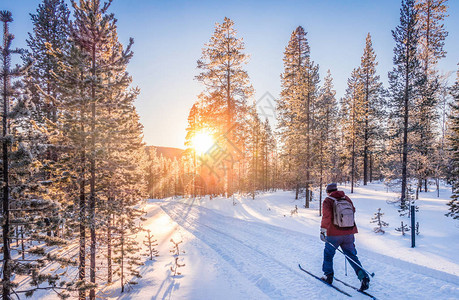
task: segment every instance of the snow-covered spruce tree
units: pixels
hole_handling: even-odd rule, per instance
[[[111,139],[111,148],[106,160],[102,163],[109,172],[101,182],[101,188],[105,187],[104,208],[99,211],[105,215],[106,238],[102,241],[107,245],[107,255],[108,279],[112,280],[110,271],[120,274],[121,279],[121,290],[124,291],[124,285],[136,283],[128,275],[136,277],[141,276],[135,268],[141,264],[139,253],[140,249],[137,245],[135,238],[140,231],[139,219],[143,212],[136,208],[141,200],[146,198],[146,171],[147,161],[142,140],[142,128],[139,122],[139,118],[133,106],[133,101],[137,93],[132,94],[127,93],[125,103],[119,102],[117,111],[118,117],[113,119],[112,131],[106,131],[107,138]],[[111,259],[116,263],[113,268]],[[119,95],[116,99],[124,99]]]
[[[79,243],[78,252],[78,279],[75,284],[79,292],[79,299],[86,299],[86,290],[92,286],[86,281],[86,258],[87,204],[87,177],[88,163],[87,154],[89,114],[88,107],[90,100],[88,93],[87,69],[88,57],[72,40],[69,52],[53,51],[53,55],[57,56],[60,63],[58,68],[53,74],[58,86],[60,97],[58,111],[59,120],[55,125],[57,134],[51,141],[57,148],[60,153],[57,164],[59,168],[56,172],[57,176],[53,179],[53,186],[66,193],[62,198],[67,208],[64,217],[69,229],[67,235],[70,240],[77,234]]]
[[[116,39],[116,31],[114,15],[106,13],[111,2],[106,3],[101,8],[99,0],[89,1],[81,0],[78,5],[75,1],[71,1],[74,9],[74,21],[71,32],[72,38],[76,45],[86,54],[88,58],[86,67],[87,73],[85,74],[88,81],[88,106],[90,111],[89,124],[88,156],[89,166],[89,184],[88,223],[90,231],[90,282],[95,285],[96,279],[96,203],[96,167],[97,153],[100,153],[96,147],[96,140],[101,137],[96,129],[96,123],[101,115],[97,110],[104,99],[103,93],[105,86],[103,80],[104,75],[108,75],[110,69],[114,70],[116,66],[111,66],[115,62],[110,58],[114,58],[111,47],[115,46],[114,39]],[[90,288],[90,299],[95,299],[95,288]]]
[[[203,50],[201,58],[197,61],[197,66],[201,73],[195,78],[204,85],[205,89],[199,97],[203,102],[206,120],[213,120],[211,130],[217,132],[218,141],[225,150],[227,155],[231,156],[231,159],[225,162],[226,192],[227,196],[233,195],[233,176],[234,162],[240,155],[242,146],[245,142],[241,140],[243,130],[241,130],[247,113],[247,99],[253,95],[253,88],[250,83],[248,74],[244,67],[248,60],[248,55],[243,52],[245,48],[242,39],[237,37],[237,33],[234,27],[234,22],[225,16],[223,23],[216,23],[214,34]]]
[[[417,26],[419,29],[419,37],[420,37],[418,46],[419,48],[418,55],[424,73],[436,73],[433,67],[437,64],[438,60],[446,56],[446,51],[443,49],[445,40],[448,34],[444,26],[444,21],[447,16],[447,4],[448,0],[416,0],[415,7],[418,12],[418,21]]]
[[[318,165],[315,176],[318,180],[319,190],[319,214],[321,215],[322,192],[323,186],[326,182],[331,182],[336,177],[335,173],[338,169],[337,162],[337,147],[338,143],[336,139],[339,131],[338,128],[339,124],[338,117],[338,111],[337,102],[335,96],[336,92],[333,88],[333,78],[329,69],[325,78],[323,87],[319,90],[319,96],[317,101],[316,118],[316,129],[318,138],[316,142],[318,150]]]
[[[414,129],[413,119],[415,100],[419,95],[419,88],[424,82],[417,53],[419,34],[419,29],[417,26],[417,11],[414,6],[414,0],[402,0],[400,20],[400,24],[392,32],[395,41],[394,56],[393,60],[394,64],[393,71],[389,72],[390,94],[390,118],[394,123],[398,127],[391,138],[395,141],[401,139],[401,170],[396,170],[401,172],[401,189],[400,198],[402,207],[405,207],[405,199],[408,180],[410,176],[409,163],[409,158],[412,151],[410,145],[412,141],[411,137]]]
[[[455,219],[459,219],[459,69],[457,72],[457,78],[455,83],[451,89],[451,94],[454,99],[451,109],[450,121],[451,121],[449,141],[450,143],[450,149],[452,160],[452,171],[450,176],[453,186],[453,192],[451,198],[452,200],[448,203],[449,209],[447,215]]]
[[[292,32],[290,40],[284,52],[284,71],[281,77],[281,83],[282,89],[280,97],[277,103],[278,121],[278,128],[283,146],[283,156],[287,161],[287,173],[296,189],[296,198],[298,198],[299,190],[303,182],[306,189],[305,207],[309,207],[311,182],[312,155],[313,131],[313,116],[314,106],[317,98],[319,78],[318,67],[310,58],[310,50],[304,29],[300,25]]]
[[[143,147],[141,140],[141,130],[138,124],[138,118],[133,107],[133,102],[138,92],[134,91],[130,93],[125,91],[131,81],[125,69],[132,55],[130,48],[133,42],[132,38],[125,50],[118,41],[114,15],[107,12],[111,2],[106,3],[102,6],[98,0],[93,1],[82,1],[78,4],[72,1],[75,16],[75,20],[72,27],[72,38],[76,44],[88,57],[86,68],[88,104],[90,110],[88,146],[89,178],[89,195],[88,220],[91,238],[90,247],[90,282],[95,285],[96,275],[96,226],[106,223],[110,224],[110,211],[121,206],[132,207],[132,205],[120,204],[116,207],[115,203],[122,203],[127,199],[121,199],[129,195],[124,191],[129,188],[122,183],[133,184],[125,178],[133,175],[128,171],[141,162],[138,157],[134,159],[134,155],[144,154]],[[118,186],[121,190],[118,195],[110,195],[117,190],[112,189],[112,185]],[[90,299],[95,299],[95,289],[90,289]],[[132,193],[132,199],[139,200],[137,191]],[[108,187],[103,179],[112,178]],[[109,202],[116,197],[121,198],[118,202],[113,203]],[[123,174],[117,181],[113,174]],[[106,199],[98,194],[105,190]],[[136,181],[140,184],[144,183],[144,179]],[[108,212],[103,207],[110,207]],[[129,212],[122,210],[125,215]],[[122,230],[132,228],[128,226]],[[130,151],[131,155],[126,155]]]
[[[364,118],[365,107],[364,102],[363,84],[360,78],[360,69],[358,68],[353,70],[351,76],[348,80],[348,84],[345,95],[341,100],[341,113],[340,111],[343,132],[346,145],[345,154],[351,182],[351,193],[353,193],[355,182],[359,177],[358,168],[357,169],[359,153],[363,143],[362,142],[360,133]]]
[[[381,219],[381,218],[384,214],[385,213],[381,213],[381,208],[378,208],[378,210],[375,214],[374,212],[374,217],[372,218],[370,222],[373,223],[375,223],[379,226],[377,227],[376,227],[372,230],[376,233],[380,233],[384,234],[385,232],[386,231],[382,228],[385,227],[386,227],[390,224]]]
[[[46,120],[56,122],[58,118],[57,103],[60,97],[52,73],[56,70],[58,62],[58,57],[54,56],[50,50],[65,52],[68,48],[69,27],[68,27],[70,11],[63,0],[45,0],[39,6],[35,14],[31,14],[33,26],[33,32],[29,33],[29,37],[27,43],[30,49],[30,55],[34,58],[34,63],[29,72],[31,81],[27,83],[32,93],[32,100],[36,106],[42,117],[40,126],[47,126]],[[50,152],[48,156],[52,156]]]
[[[382,100],[383,88],[379,76],[376,72],[376,67],[378,63],[376,60],[376,55],[372,46],[372,42],[370,33],[367,34],[365,48],[361,60],[359,79],[362,85],[363,115],[360,133],[363,144],[362,148],[363,172],[363,182],[366,186],[368,181],[372,182],[372,174],[373,170],[372,161],[372,156],[376,151],[376,147],[381,139],[381,133],[383,126],[381,121],[384,113]]]
[[[135,194],[135,190],[131,189],[127,189],[119,194],[119,204],[120,211],[114,217],[113,235],[114,239],[112,246],[113,246],[113,261],[116,265],[114,272],[119,276],[121,292],[124,292],[126,284],[130,286],[136,284],[135,278],[140,278],[141,276],[137,268],[139,266],[143,264],[139,253],[141,249],[136,240],[135,235],[141,232],[141,228],[138,222],[140,216],[143,212],[133,209],[133,206],[139,202],[136,196],[130,197],[129,191]]]
[[[403,221],[401,221],[401,226],[397,228],[395,228],[396,231],[401,232],[404,237],[405,233],[405,232],[409,232],[410,231],[410,227],[406,224],[403,223]]]
[[[130,49],[132,42],[124,49],[117,39],[114,15],[106,13],[110,3],[101,6],[99,1],[80,1],[79,5],[72,1],[76,19],[71,25],[70,49],[67,53],[60,51],[53,51],[60,61],[59,68],[55,73],[62,98],[60,104],[61,118],[57,124],[60,135],[56,143],[64,150],[59,157],[62,173],[67,174],[68,182],[62,182],[63,188],[74,201],[73,209],[68,211],[77,222],[76,227],[79,231],[79,279],[77,283],[80,299],[86,298],[86,289],[91,289],[90,298],[95,298],[96,258],[96,226],[101,228],[100,245],[107,244],[107,266],[111,268],[112,254],[112,235],[117,229],[120,207],[124,207],[123,214],[131,213],[132,207],[145,195],[146,187],[142,165],[146,165],[144,146],[141,141],[142,131],[133,103],[138,93],[136,89],[128,90],[131,79],[126,70],[127,64],[132,56]],[[86,232],[89,227],[91,235],[90,252],[90,279],[86,282]],[[123,229],[128,232],[132,229],[128,226]]]
[[[55,184],[56,178],[60,178],[60,168],[57,164],[59,152],[58,145],[53,143],[58,135],[56,124],[59,118],[58,102],[61,98],[54,75],[58,68],[59,57],[52,53],[57,52],[67,52],[69,48],[68,38],[69,32],[68,22],[69,10],[63,0],[45,0],[38,8],[35,14],[31,14],[33,25],[33,32],[29,34],[27,42],[30,49],[29,54],[35,61],[29,71],[29,75],[25,82],[37,111],[35,122],[41,132],[40,143],[46,146],[46,150],[39,158],[42,168],[40,172],[45,180],[50,182],[47,188],[48,196],[60,203],[62,209],[50,211],[48,217],[53,228],[60,229],[55,232],[62,236],[68,229],[64,217],[68,202],[66,193],[62,191],[61,185]]]
[[[444,49],[444,41],[448,34],[444,26],[444,20],[447,16],[447,0],[416,0],[415,7],[418,12],[418,17],[417,26],[419,29],[419,39],[417,55],[421,66],[425,82],[420,89],[420,96],[416,100],[416,108],[415,112],[416,126],[416,136],[413,147],[416,154],[416,162],[415,169],[418,180],[418,190],[422,191],[422,184],[424,184],[424,189],[427,193],[427,187],[428,177],[432,177],[434,158],[434,150],[436,131],[438,127],[438,107],[440,95],[440,78],[436,68],[437,63],[446,53]]]
[[[152,259],[153,261],[153,257],[155,257],[159,256],[159,252],[156,248],[157,245],[158,247],[157,239],[154,239],[154,235],[152,234],[150,229],[148,229],[147,231],[146,229],[147,235],[144,237],[146,238],[143,242],[144,246],[148,247],[147,248],[147,251],[145,255],[149,256],[151,261]]]
[[[25,51],[21,49],[11,49],[13,35],[9,33],[9,23],[13,21],[11,13],[7,11],[0,11],[0,20],[3,24],[3,42],[0,48],[1,55],[0,60],[3,72],[0,79],[2,100],[2,163],[1,167],[2,177],[2,213],[1,217],[2,225],[2,299],[11,299],[12,293],[30,296],[38,289],[49,289],[58,290],[67,288],[59,285],[60,275],[41,272],[41,268],[54,262],[65,265],[72,261],[60,258],[50,251],[49,246],[64,245],[65,241],[56,237],[51,237],[51,231],[48,212],[58,209],[58,204],[46,194],[47,181],[43,181],[40,174],[41,166],[37,158],[42,155],[44,147],[39,139],[41,135],[36,127],[37,115],[36,107],[30,99],[29,92],[23,82],[32,64],[32,60],[28,59],[23,66],[11,67],[12,54],[17,54],[25,56]],[[31,288],[25,290],[16,290],[17,284],[12,282],[13,275],[29,275]],[[16,246],[11,245],[15,228],[16,230]],[[20,229],[21,235],[19,239],[18,233]]]

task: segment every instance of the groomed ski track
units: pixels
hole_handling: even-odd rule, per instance
[[[202,243],[206,245],[222,259],[215,262],[222,264],[216,267],[223,273],[229,268],[233,269],[229,273],[239,275],[226,278],[236,288],[243,277],[259,291],[254,293],[258,299],[261,295],[266,299],[346,299],[347,297],[321,283],[311,279],[297,268],[298,262],[317,275],[321,274],[323,244],[318,237],[267,224],[223,216],[212,210],[196,205],[189,199],[188,203],[173,201],[160,203],[162,210],[184,230],[196,238],[196,243]],[[442,272],[404,262],[399,267],[397,261],[380,254],[364,251],[360,258],[365,267],[374,271],[376,275],[372,280],[369,292],[379,299],[421,299],[435,291],[438,299],[457,299],[459,290],[456,276],[451,275],[444,280],[437,278]],[[348,268],[349,277],[344,277],[344,260],[338,252],[335,257],[335,273],[348,283],[355,285],[359,284],[349,265]],[[336,285],[347,291],[356,299],[369,299],[337,282]],[[193,268],[193,261],[187,261],[188,267]],[[230,299],[222,295],[221,299]]]

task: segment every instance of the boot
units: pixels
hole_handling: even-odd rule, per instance
[[[369,284],[370,280],[369,277],[364,277],[361,281],[361,285],[360,290],[363,291],[367,290],[369,288]]]
[[[321,276],[321,280],[322,280],[329,284],[332,284],[334,275],[334,273],[329,273],[331,274],[327,274],[322,277]]]

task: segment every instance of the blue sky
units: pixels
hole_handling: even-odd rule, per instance
[[[379,65],[377,70],[383,82],[387,87],[387,72],[391,70],[394,44],[391,33],[399,21],[400,0],[367,0],[239,1],[184,1],[114,0],[110,10],[118,20],[118,31],[121,42],[126,43],[130,36],[134,38],[134,56],[128,69],[133,78],[133,85],[140,87],[141,93],[136,102],[144,129],[145,140],[148,145],[183,147],[188,112],[203,87],[193,78],[197,75],[196,62],[200,57],[202,48],[212,35],[215,22],[222,22],[225,16],[234,20],[238,35],[244,39],[246,51],[251,56],[247,69],[256,92],[254,97],[255,101],[269,91],[275,98],[279,95],[283,53],[292,32],[300,24],[308,33],[312,59],[319,64],[321,78],[325,77],[327,69],[331,70],[338,98],[344,94],[347,79],[353,69],[359,65],[367,33],[371,33]],[[10,10],[15,20],[10,29],[16,38],[13,46],[26,47],[27,33],[33,29],[29,14],[34,13],[41,0],[1,0],[0,10]],[[449,14],[444,25],[449,32],[446,44],[447,57],[440,61],[439,68],[442,72],[455,72],[459,61],[459,0],[449,0]]]

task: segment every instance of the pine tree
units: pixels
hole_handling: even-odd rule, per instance
[[[418,55],[424,74],[435,73],[434,67],[441,58],[445,57],[446,51],[443,49],[445,40],[448,34],[444,26],[444,21],[447,16],[447,0],[416,0],[415,8],[418,12],[418,19],[417,26],[419,29],[419,34]]]
[[[9,25],[13,20],[11,12],[7,11],[0,11],[0,20],[3,24],[3,43],[0,49],[2,54],[1,57],[2,70],[1,83],[2,105],[2,193],[2,236],[3,242],[2,246],[3,254],[2,279],[2,295],[3,299],[10,299],[10,295],[13,287],[16,287],[11,281],[16,262],[12,261],[10,240],[12,217],[11,211],[13,191],[15,182],[13,178],[25,171],[21,171],[20,166],[24,164],[28,166],[31,162],[32,157],[23,143],[19,144],[20,140],[18,129],[21,127],[15,122],[23,116],[16,114],[16,118],[12,118],[13,113],[11,111],[14,104],[20,104],[21,100],[17,95],[20,94],[17,86],[13,86],[13,80],[24,76],[30,67],[30,63],[23,66],[11,69],[11,59],[12,54],[23,54],[23,49],[10,49],[14,37],[9,31]],[[19,170],[14,170],[14,164],[20,168]],[[20,164],[19,160],[25,160]]]
[[[394,50],[394,66],[393,71],[389,73],[389,77],[391,96],[391,112],[390,119],[398,122],[399,129],[395,133],[401,136],[401,192],[400,196],[402,208],[405,204],[405,198],[408,178],[410,177],[408,160],[410,155],[410,141],[409,136],[413,130],[412,114],[415,101],[419,94],[419,87],[423,82],[422,74],[420,71],[420,64],[417,55],[417,51],[419,35],[419,30],[416,25],[417,19],[417,11],[414,6],[414,0],[402,0],[400,23],[392,33],[396,44]]]
[[[60,133],[52,142],[63,150],[58,162],[60,169],[55,173],[62,174],[53,180],[59,184],[58,188],[67,193],[66,198],[75,200],[68,204],[75,209],[67,211],[66,219],[70,221],[76,220],[74,224],[71,223],[67,225],[73,227],[78,231],[79,249],[78,281],[76,282],[80,299],[85,299],[87,290],[93,285],[86,283],[86,231],[88,226],[87,219],[87,181],[88,159],[87,149],[89,129],[88,124],[90,123],[88,107],[90,100],[88,93],[87,71],[88,57],[73,41],[69,52],[53,51],[53,55],[57,56],[59,62],[59,67],[54,74],[55,79],[58,83],[59,93],[61,97],[59,102],[60,120],[56,124],[56,131]]]
[[[451,198],[452,200],[448,203],[449,211],[446,215],[451,217],[455,219],[459,219],[459,69],[457,72],[457,78],[455,83],[451,89],[451,94],[455,100],[451,106],[452,111],[450,117],[451,124],[449,140],[450,144],[450,150],[452,158],[452,170],[451,174],[453,186],[453,192]]]
[[[226,174],[226,191],[228,197],[233,194],[233,167],[234,161],[240,155],[243,142],[241,139],[241,132],[240,128],[243,124],[247,113],[247,106],[246,101],[253,93],[253,89],[250,83],[248,74],[243,68],[248,59],[248,55],[243,52],[245,48],[242,39],[237,37],[237,33],[234,27],[234,22],[225,16],[223,23],[216,23],[214,34],[203,50],[201,59],[197,61],[197,66],[202,72],[195,78],[205,86],[205,91],[199,96],[204,105],[205,117],[212,125],[212,131],[217,132],[218,139],[227,154],[231,159],[225,162]]]
[[[424,189],[427,193],[427,184],[428,176],[432,175],[434,158],[433,158],[436,130],[436,124],[438,119],[437,108],[439,103],[440,79],[437,71],[435,68],[438,60],[445,56],[444,41],[448,34],[444,27],[444,20],[447,16],[446,12],[447,8],[446,4],[447,0],[417,0],[415,6],[418,13],[418,17],[417,26],[419,30],[419,39],[417,55],[420,63],[425,82],[421,87],[420,92],[420,96],[416,100],[416,105],[415,116],[417,129],[414,147],[417,159],[416,164],[416,171],[418,179],[418,188],[421,192],[422,183],[424,183]]]
[[[38,109],[43,115],[42,117],[52,122],[56,122],[58,118],[57,111],[58,104],[55,102],[59,100],[58,90],[52,74],[57,68],[58,58],[51,53],[50,49],[63,52],[68,51],[69,23],[69,9],[63,0],[45,0],[38,7],[36,14],[31,14],[32,23],[34,24],[33,33],[29,33],[29,38],[26,43],[30,48],[34,63],[29,73],[32,80],[28,83],[32,92],[34,102]],[[46,124],[45,120],[42,120],[41,126]]]
[[[107,280],[111,282],[114,269],[113,262],[115,258],[114,251],[119,251],[118,241],[112,237],[121,233],[126,236],[121,246],[133,253],[139,249],[130,246],[133,240],[129,235],[137,230],[136,219],[139,213],[135,207],[146,194],[146,154],[142,138],[142,128],[133,103],[140,90],[128,88],[132,80],[126,71],[127,65],[133,54],[131,50],[133,40],[124,48],[118,40],[114,16],[107,12],[110,3],[105,3],[101,8],[100,1],[80,1],[78,5],[72,1],[76,20],[70,24],[71,31],[70,50],[65,52],[53,48],[53,54],[59,61],[59,67],[54,76],[58,84],[61,97],[59,109],[62,117],[57,124],[60,134],[55,143],[64,150],[58,159],[62,174],[66,173],[68,179],[61,187],[70,196],[80,200],[74,202],[73,218],[79,231],[79,279],[77,283],[80,299],[86,298],[86,289],[90,289],[90,298],[95,298],[96,260],[96,226],[101,228],[99,242],[106,245]],[[90,232],[90,273],[89,284],[86,280],[86,232],[88,228]],[[134,260],[128,259],[122,271],[136,264]],[[128,215],[133,218],[128,221],[121,221]]]
[[[9,23],[13,21],[11,13],[7,11],[0,11],[0,20],[3,24],[3,44],[0,48],[2,54],[0,59],[3,71],[1,76],[2,114],[2,163],[1,170],[3,175],[2,220],[2,246],[3,252],[2,295],[3,299],[9,299],[12,292],[18,294],[23,293],[27,296],[31,296],[38,288],[45,289],[61,290],[62,286],[58,287],[60,279],[59,274],[42,273],[42,267],[55,262],[65,265],[72,262],[47,252],[49,246],[67,244],[64,240],[51,236],[51,223],[47,213],[59,209],[56,201],[47,195],[48,181],[41,180],[40,172],[41,165],[38,159],[43,153],[44,146],[39,139],[41,135],[36,124],[37,110],[30,98],[30,93],[23,81],[29,82],[28,72],[32,64],[32,59],[27,59],[24,65],[11,69],[12,54],[18,54],[26,57],[24,49],[10,49],[14,37],[9,32]],[[17,284],[11,281],[13,275],[29,275],[32,288],[20,291],[15,290]],[[16,235],[16,248],[11,246],[13,227],[21,228],[21,246],[19,250],[19,237]],[[12,257],[11,251],[16,251],[22,258]],[[31,246],[24,245],[25,240],[29,240]],[[25,258],[26,253],[34,256]],[[41,286],[44,281],[49,286]],[[65,292],[60,295],[64,296]]]
[[[43,180],[47,180],[51,183],[47,187],[49,197],[59,202],[61,209],[50,211],[48,217],[52,221],[50,227],[61,228],[61,237],[66,229],[64,224],[72,222],[65,222],[64,217],[68,208],[69,202],[66,193],[62,191],[56,181],[61,179],[59,167],[57,163],[59,152],[63,150],[54,142],[59,134],[56,125],[60,117],[58,109],[61,98],[57,84],[53,74],[58,71],[59,59],[53,53],[57,52],[64,53],[70,50],[68,41],[69,33],[69,10],[66,4],[61,0],[45,0],[38,8],[35,14],[30,14],[34,26],[33,31],[29,36],[27,43],[30,49],[30,55],[35,61],[29,71],[29,75],[25,83],[31,95],[31,99],[37,112],[34,116],[34,122],[40,129],[41,133],[35,142],[46,146],[45,151],[39,159],[41,166],[40,172],[43,176]]]
[[[317,102],[316,118],[317,116],[316,128],[318,137],[317,142],[319,151],[318,164],[319,164],[316,177],[320,179],[318,181],[319,189],[319,215],[321,215],[322,191],[323,185],[327,182],[331,182],[336,169],[334,167],[336,155],[337,157],[336,148],[337,142],[336,142],[338,119],[338,113],[337,102],[335,96],[336,92],[333,88],[333,79],[330,70],[328,70],[324,82],[324,86],[321,88]]]
[[[374,213],[374,217],[372,218],[370,222],[373,223],[375,223],[379,226],[377,227],[376,227],[372,230],[376,233],[380,233],[384,234],[385,232],[386,231],[382,228],[385,227],[387,227],[389,224],[381,219],[381,218],[384,214],[385,213],[381,213],[381,208],[378,208],[378,212]]]
[[[371,153],[375,152],[375,146],[380,135],[378,128],[381,129],[381,120],[383,112],[382,105],[382,84],[379,77],[376,73],[376,67],[378,64],[376,61],[376,53],[375,55],[372,45],[371,36],[369,32],[366,38],[366,43],[363,55],[361,59],[360,74],[360,80],[362,85],[363,109],[363,116],[361,133],[363,142],[363,184],[367,186],[367,182],[372,180],[371,176],[372,172],[370,161],[371,157]]]
[[[86,68],[89,72],[85,75],[88,81],[88,105],[90,109],[88,150],[89,174],[89,191],[88,223],[90,231],[90,282],[95,285],[96,279],[96,228],[98,221],[96,215],[96,207],[101,206],[101,198],[97,199],[97,178],[100,171],[96,169],[96,161],[103,159],[97,154],[102,152],[100,141],[103,137],[103,129],[95,124],[105,124],[111,117],[105,106],[110,106],[109,99],[106,94],[108,89],[121,88],[129,83],[129,79],[122,70],[120,75],[115,73],[128,62],[132,55],[129,50],[132,42],[128,45],[125,54],[117,39],[114,14],[107,14],[110,2],[101,5],[99,0],[88,1],[72,2],[75,18],[72,28],[72,38],[76,44],[88,57]],[[93,287],[90,291],[90,299],[95,299],[95,290]],[[110,147],[110,142],[104,145]],[[111,76],[115,77],[114,81]]]
[[[364,114],[365,110],[364,99],[363,84],[360,78],[360,68],[353,70],[351,76],[348,80],[348,85],[345,96],[341,100],[341,105],[342,127],[344,134],[344,139],[346,143],[346,151],[345,155],[347,159],[349,168],[351,183],[351,193],[353,193],[355,182],[359,176],[357,167],[358,163],[359,154],[362,145],[360,133],[364,119]]]
[[[296,199],[298,196],[301,182],[305,183],[306,192],[305,207],[309,207],[310,196],[312,160],[312,143],[314,139],[314,109],[317,98],[319,78],[318,67],[310,58],[310,50],[304,29],[300,25],[293,32],[284,53],[284,71],[281,77],[281,85],[282,87],[281,96],[277,104],[278,118],[278,127],[284,148],[283,156],[287,158],[288,170],[296,187]]]

